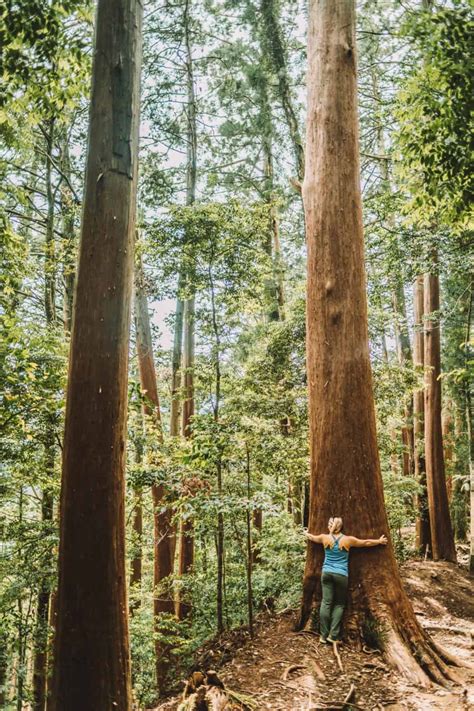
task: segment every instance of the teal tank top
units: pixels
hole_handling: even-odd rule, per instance
[[[348,569],[349,551],[339,548],[339,540],[333,536],[334,544],[332,548],[328,546],[325,549],[325,555],[322,572],[330,572],[348,577]]]

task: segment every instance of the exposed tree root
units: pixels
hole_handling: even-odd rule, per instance
[[[428,624],[421,625],[425,631],[446,631],[455,634],[463,635],[469,637],[473,635],[473,632],[464,628],[460,627],[450,626],[446,625]]]
[[[428,689],[434,683],[445,687],[448,682],[463,683],[452,667],[470,666],[454,657],[434,642],[418,622],[408,601],[406,608],[403,600],[393,599],[392,606],[379,606],[371,611],[371,605],[367,604],[365,615],[370,614],[377,620],[381,621],[384,629],[383,655],[387,662],[411,681]],[[313,597],[317,581],[316,576],[307,576],[305,584],[299,622],[296,626],[296,631],[301,631],[310,617]],[[351,618],[351,626],[359,630],[363,627],[359,615]],[[405,593],[401,591],[401,597],[405,597]],[[401,614],[400,608],[407,614]]]
[[[442,686],[446,686],[448,681],[461,683],[461,678],[448,666],[461,666],[461,663],[439,647],[424,631],[420,629],[421,635],[406,636],[392,628],[389,632],[384,647],[384,654],[388,662],[412,681],[424,687],[430,687],[433,682]]]

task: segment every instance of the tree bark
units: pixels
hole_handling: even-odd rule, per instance
[[[310,531],[317,534],[326,530],[328,518],[335,515],[343,517],[347,532],[366,538],[388,532],[377,444],[368,339],[366,285],[359,168],[354,0],[313,0],[310,5],[307,142],[305,176],[303,194],[306,217],[308,250],[307,319],[307,361],[309,396],[311,479]],[[428,676],[441,681],[450,673],[439,653],[419,625],[401,583],[391,542],[386,546],[351,551],[351,594],[350,624],[359,626],[368,618],[375,618],[383,624],[386,634],[385,653],[389,662],[420,683],[428,684]],[[309,542],[304,578],[300,629],[308,620],[321,569],[322,548]]]
[[[128,358],[133,262],[138,151],[139,95],[141,52],[141,4],[133,0],[98,0],[85,191],[75,309],[70,355],[63,458],[57,626],[55,644],[53,687],[48,709],[53,711],[113,708],[117,711],[130,711],[131,705],[128,612],[126,589],[124,509]]]
[[[456,561],[456,555],[447,494],[445,475],[441,415],[441,387],[440,334],[439,311],[440,304],[439,295],[439,278],[437,273],[425,274],[424,283],[424,364],[425,368],[424,413],[426,473],[433,561],[441,560]],[[434,267],[436,259],[434,255]]]
[[[425,456],[424,451],[424,389],[415,389],[413,396],[413,414],[414,422],[413,426],[414,438],[414,473],[421,490],[416,496],[416,508],[417,512],[416,523],[416,549],[423,554],[427,551],[431,551],[431,537],[426,484]],[[424,327],[423,323],[424,309],[424,276],[418,276],[414,286],[414,296],[413,301],[414,309],[413,363],[416,368],[424,368],[424,337],[423,333]]]

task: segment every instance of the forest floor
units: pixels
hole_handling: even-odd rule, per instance
[[[347,704],[347,711],[356,708],[368,711],[386,709],[393,711],[443,709],[462,711],[474,708],[474,667],[460,669],[464,685],[423,689],[408,682],[384,664],[380,656],[357,651],[343,644],[339,648],[344,672],[340,671],[330,645],[321,645],[313,633],[295,633],[293,629],[297,611],[287,611],[278,615],[264,615],[259,618],[253,641],[242,629],[227,633],[202,649],[196,661],[199,668],[216,670],[227,688],[253,697],[255,711],[303,711],[322,707],[321,702],[342,703],[353,684],[356,691],[351,701],[358,706]],[[460,660],[474,664],[474,609],[473,580],[465,569],[456,564],[410,561],[401,568],[406,588],[422,626],[427,628],[437,642]],[[177,708],[180,699],[174,698],[161,704],[153,711],[171,711]]]

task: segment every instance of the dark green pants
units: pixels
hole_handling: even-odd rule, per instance
[[[347,599],[348,582],[348,578],[343,575],[327,572],[323,572],[321,577],[322,587],[322,600],[320,610],[320,634],[325,639],[339,640],[341,629],[341,623]]]

